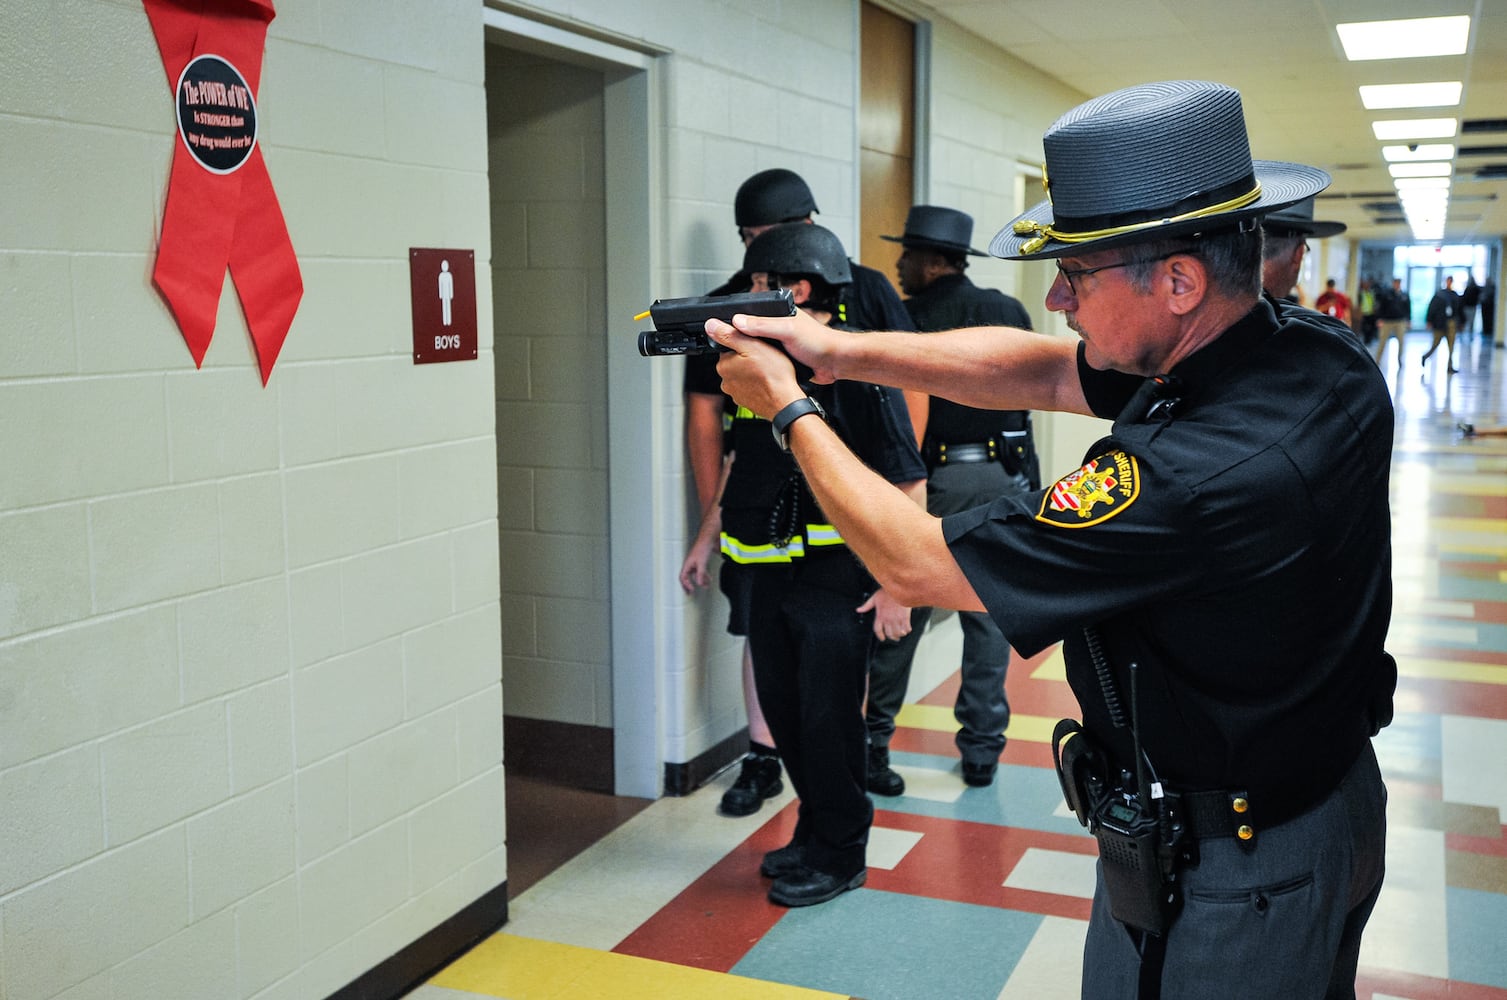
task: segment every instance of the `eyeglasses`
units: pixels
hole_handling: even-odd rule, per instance
[[[1175,255],[1192,252],[1187,250],[1180,250],[1150,258],[1136,258],[1094,267],[1069,269],[1062,266],[1060,260],[1054,261],[1056,267],[1059,273],[1065,280],[1075,299],[1079,294],[1074,283],[1074,277],[1089,275],[1105,270],[1127,267],[1136,264],[1165,260]]]

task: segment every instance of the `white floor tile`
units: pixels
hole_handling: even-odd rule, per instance
[[[891,829],[874,825],[871,829],[866,854],[866,860],[869,867],[893,870],[922,838],[923,834],[912,831]]]
[[[737,846],[794,797],[788,788],[748,817],[726,817],[715,812],[722,794],[737,776],[735,768],[690,796],[660,798],[629,821],[509,902],[508,933],[602,950],[610,950]],[[750,871],[750,893],[763,893],[756,871]]]
[[[943,803],[954,803],[960,798],[966,788],[959,773],[954,770],[943,770],[894,766],[895,770],[904,778],[906,785],[905,796]]]
[[[999,996],[999,1000],[1078,1000],[1081,992],[1081,960],[1087,928],[1087,922],[1058,917],[1046,916],[1043,920]]]
[[[1007,887],[1092,899],[1096,881],[1096,856],[1029,847],[1002,884]]]
[[[1444,834],[1440,831],[1390,826],[1388,830],[1387,872],[1383,890],[1363,936],[1360,964],[1439,978],[1448,977],[1448,958]]]
[[[1503,816],[1507,816],[1507,769],[1500,765],[1507,757],[1507,720],[1488,719],[1447,715],[1441,718],[1443,794],[1445,801],[1497,808]]]

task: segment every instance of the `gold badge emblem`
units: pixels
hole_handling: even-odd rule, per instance
[[[1062,527],[1079,528],[1101,523],[1119,513],[1133,503],[1139,494],[1140,478],[1136,459],[1122,451],[1113,451],[1089,461],[1079,469],[1059,480],[1044,496],[1036,520]]]

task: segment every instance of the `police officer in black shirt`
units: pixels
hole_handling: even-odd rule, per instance
[[[1039,487],[1039,472],[1028,411],[969,408],[938,396],[919,412],[912,398],[912,423],[916,426],[928,472],[928,510],[939,516],[959,512],[1001,496]],[[920,332],[987,326],[1031,328],[1030,318],[1019,301],[996,290],[977,287],[965,274],[968,256],[985,256],[970,246],[974,219],[964,212],[940,206],[918,205],[909,210],[903,235],[881,237],[903,246],[897,267],[906,308]],[[960,727],[955,737],[965,784],[987,787],[994,779],[1011,712],[1004,688],[1011,646],[987,613],[959,612],[963,641],[960,685],[953,712]],[[889,764],[889,745],[904,698],[916,649],[932,611],[924,606],[913,610],[911,634],[880,646],[871,667],[866,717],[870,740],[869,790],[895,796],[904,791],[903,779]]]
[[[1389,477],[1394,422],[1387,383],[1362,344],[1298,310],[1278,314],[1260,294],[1260,217],[1320,192],[1330,178],[1313,167],[1252,159],[1238,92],[1217,83],[1174,81],[1134,87],[1087,102],[1060,118],[1044,135],[1047,196],[991,241],[996,257],[1054,261],[1059,271],[1045,304],[1064,315],[1080,342],[1003,328],[911,335],[841,335],[795,319],[736,317],[736,327],[709,321],[708,332],[731,351],[718,364],[729,393],[755,413],[775,412],[804,396],[785,354],[813,367],[816,377],[898,382],[971,405],[1068,411],[1113,419],[1112,432],[1088,450],[1083,466],[1044,489],[936,520],[867,472],[818,419],[804,417],[790,427],[791,448],[822,507],[882,585],[904,603],[988,611],[1023,655],[1059,641],[1083,723],[1064,719],[1053,742],[1066,799],[1099,840],[1098,880],[1084,949],[1083,997],[1352,997],[1362,933],[1383,884],[1386,794],[1370,739],[1391,717],[1397,666],[1383,649],[1391,612]]]
[[[1314,219],[1314,200],[1310,198],[1298,204],[1266,216],[1262,221],[1263,237],[1263,268],[1262,285],[1265,292],[1274,299],[1297,302],[1293,292],[1300,274],[1303,260],[1309,249],[1308,240],[1326,238],[1344,233],[1348,227],[1342,222]]]
[[[734,408],[722,393],[714,355],[689,355],[682,383],[686,406],[686,433],[688,456],[701,514],[708,512],[717,491],[724,455],[723,434]],[[819,211],[808,185],[795,171],[775,167],[752,175],[737,189],[734,206],[735,222],[745,248],[759,235],[778,224],[797,222],[812,223],[811,216]],[[741,763],[739,776],[719,801],[720,812],[738,817],[756,812],[765,800],[783,791],[779,759],[758,704],[749,652],[745,646],[742,671],[751,747]],[[859,329],[914,329],[895,290],[880,272],[849,261],[851,280],[841,285],[834,320]],[[732,605],[728,629],[731,634],[747,636],[745,578],[736,565],[723,567],[720,586]],[[748,291],[752,285],[749,273],[742,269],[709,294],[722,295]],[[682,580],[688,593],[708,581]]]

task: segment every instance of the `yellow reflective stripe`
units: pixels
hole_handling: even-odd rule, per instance
[[[796,534],[785,546],[778,546],[772,543],[756,544],[747,544],[725,533],[721,534],[721,551],[723,555],[740,564],[789,562],[804,556],[808,545],[813,548],[846,544],[844,540],[832,525],[808,525],[805,537]]]
[[[813,546],[841,545],[846,543],[835,527],[829,524],[807,525],[807,541]]]
[[[805,554],[804,540],[799,536],[792,537],[786,546],[777,546],[771,543],[748,545],[730,536],[724,532],[721,536],[721,552],[732,561],[742,564],[769,563],[786,563]]]
[[[737,407],[732,419],[760,419],[753,411],[741,405]]]

